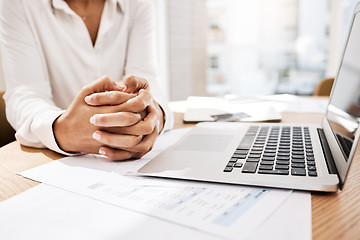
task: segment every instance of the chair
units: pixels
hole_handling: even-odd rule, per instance
[[[331,90],[334,82],[334,78],[324,78],[326,79],[322,79],[317,85],[314,91],[313,96],[330,96]]]
[[[0,147],[5,145],[15,140],[15,131],[7,121],[6,119],[5,108],[5,103],[3,99],[3,96],[4,92],[0,92]]]

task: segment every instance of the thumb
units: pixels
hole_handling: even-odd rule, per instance
[[[147,80],[144,79],[139,77],[133,76],[129,76],[131,77],[126,78],[123,83],[126,87],[126,88],[125,92],[130,93],[136,93],[140,91],[142,89],[147,89],[149,88],[149,84],[148,84]]]

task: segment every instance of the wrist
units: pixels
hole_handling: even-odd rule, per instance
[[[154,100],[154,103],[157,114],[159,122],[159,134],[161,133],[164,127],[165,123],[165,113],[161,106],[156,102]]]
[[[68,134],[66,130],[66,129],[70,129],[66,126],[66,121],[64,115],[65,114],[61,114],[53,123],[53,132],[55,140],[55,141],[60,149],[65,152],[72,153],[78,152],[74,149],[76,148],[74,144],[70,141],[69,140]]]

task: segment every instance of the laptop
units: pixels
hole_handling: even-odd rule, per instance
[[[359,140],[360,92],[360,3],[356,9],[341,63],[332,90],[328,106],[321,125],[314,125],[275,123],[208,122],[198,124],[176,143],[157,156],[138,171],[142,175],[181,179],[270,187],[329,192],[335,192],[343,187],[348,172]]]

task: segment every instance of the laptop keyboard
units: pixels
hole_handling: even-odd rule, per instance
[[[261,127],[255,126],[251,126],[242,140],[228,163],[223,171],[226,172],[231,172],[235,169],[241,169],[242,173],[252,174],[256,173],[261,174],[290,175],[301,176],[307,176],[316,177],[317,174],[312,144],[308,127],[276,126],[267,126]]]

